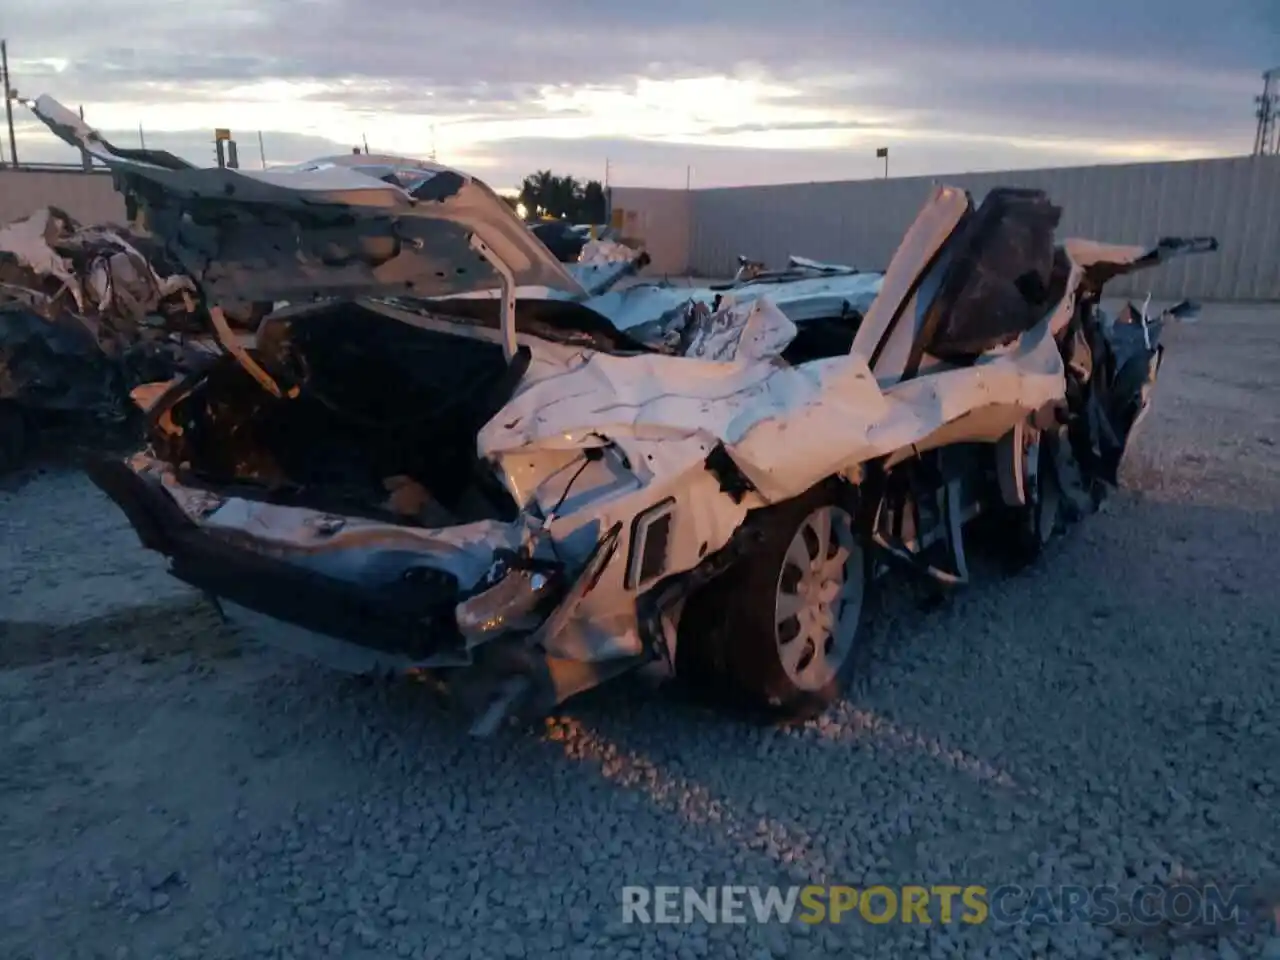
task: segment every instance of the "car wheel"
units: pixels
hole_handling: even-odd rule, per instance
[[[818,712],[836,698],[862,659],[861,628],[870,579],[870,561],[856,519],[855,498],[847,489],[824,485],[794,500],[759,512],[750,520],[761,540],[746,560],[692,600],[684,618],[677,653],[698,685],[779,717],[800,718]]]
[[[21,411],[15,404],[0,401],[0,476],[19,467],[25,455],[27,446],[27,433],[25,420]]]

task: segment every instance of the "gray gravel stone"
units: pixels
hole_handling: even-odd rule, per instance
[[[1079,923],[1035,931],[958,926],[930,931],[847,919],[841,926],[623,926],[619,898],[624,884],[873,883],[1259,883],[1280,873],[1276,675],[1280,675],[1280,598],[1274,588],[1273,544],[1280,541],[1280,448],[1251,442],[1257,433],[1280,437],[1279,318],[1212,307],[1201,326],[1174,329],[1153,410],[1108,515],[1084,521],[1032,568],[1011,578],[975,548],[973,586],[927,612],[910,584],[890,582],[867,629],[874,668],[848,698],[811,723],[780,731],[713,715],[622,684],[585,699],[538,729],[477,743],[418,686],[359,683],[289,659],[228,632],[180,591],[155,601],[150,559],[119,533],[123,521],[78,478],[54,474],[0,495],[0,585],[0,622],[62,603],[70,628],[0,632],[0,889],[19,892],[0,901],[0,956],[74,956],[83,944],[124,958],[249,956],[598,957],[1032,956],[1141,958],[1145,940]],[[1280,958],[1280,946],[1241,929],[1213,931],[1206,942],[1158,945],[1152,955]]]

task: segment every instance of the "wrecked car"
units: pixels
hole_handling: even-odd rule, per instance
[[[797,326],[797,340],[791,351],[792,358],[847,352],[862,318],[880,290],[883,274],[791,256],[785,269],[741,274],[728,284],[689,286],[648,279],[620,288],[621,280],[634,276],[651,261],[646,250],[624,254],[620,245],[610,245],[611,256],[565,266],[587,293],[540,287],[517,287],[516,304],[521,318],[555,316],[561,325],[601,326],[625,333],[630,340],[652,351],[684,355],[686,335],[716,313],[728,292],[739,305],[765,297]],[[497,325],[503,291],[496,287],[448,295],[430,300],[435,311]]]
[[[149,446],[127,460],[95,462],[89,475],[126,513],[144,545],[168,557],[172,574],[212,596],[227,616],[273,642],[348,670],[437,674],[474,712],[474,732],[489,733],[506,717],[532,717],[609,678],[646,666],[785,717],[809,712],[834,698],[858,660],[867,595],[877,571],[898,564],[946,586],[966,582],[965,523],[983,513],[995,515],[1030,556],[1114,483],[1131,431],[1146,409],[1162,355],[1159,317],[1103,315],[1098,302],[1106,281],[1181,254],[1215,250],[1214,239],[1162,240],[1148,249],[1054,239],[1060,212],[1042,192],[994,189],[977,205],[963,189],[934,188],[882,276],[865,311],[843,310],[849,334],[804,343],[805,313],[783,311],[787,284],[721,291],[715,309],[685,311],[673,336],[651,345],[617,319],[619,294],[592,295],[480,181],[439,165],[362,154],[263,172],[166,166],[119,152],[58,103],[43,97],[32,106],[56,134],[104,161],[205,297],[224,352],[208,369],[161,388],[148,402]],[[263,320],[252,346],[228,338],[218,303],[225,299],[290,301]]]
[[[45,208],[0,228],[0,474],[20,464],[35,432],[55,419],[81,418],[97,428],[125,422],[132,408],[128,393],[134,386],[193,369],[216,354],[208,348],[204,326],[195,314],[194,283],[170,265],[161,246],[125,227],[82,225],[58,208]]]

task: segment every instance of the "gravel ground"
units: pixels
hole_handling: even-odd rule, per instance
[[[1273,564],[1280,531],[1280,310],[1211,307],[1200,324],[1173,330],[1161,385],[1120,494],[1034,568],[1009,578],[979,561],[979,582],[942,606],[924,609],[904,585],[888,590],[871,634],[876,651],[866,682],[821,720],[791,731],[761,728],[625,684],[596,692],[541,728],[474,743],[423,687],[362,684],[298,663],[226,631],[134,544],[116,513],[75,474],[52,472],[0,495],[0,890],[0,955],[7,957],[735,957],[900,956],[1257,957],[1280,949],[1263,927],[958,926],[621,926],[619,900],[623,884],[828,883],[1256,883],[1260,900],[1280,889],[1280,734],[1276,679],[1280,674],[1280,603]]]

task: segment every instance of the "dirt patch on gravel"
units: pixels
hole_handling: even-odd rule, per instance
[[[185,597],[124,610],[98,618],[69,625],[15,621],[0,621],[0,670],[32,665],[69,657],[93,657],[129,651],[137,652],[144,662],[179,653],[195,652],[212,656],[237,654],[240,642],[231,627],[223,623],[213,606],[205,601]]]

